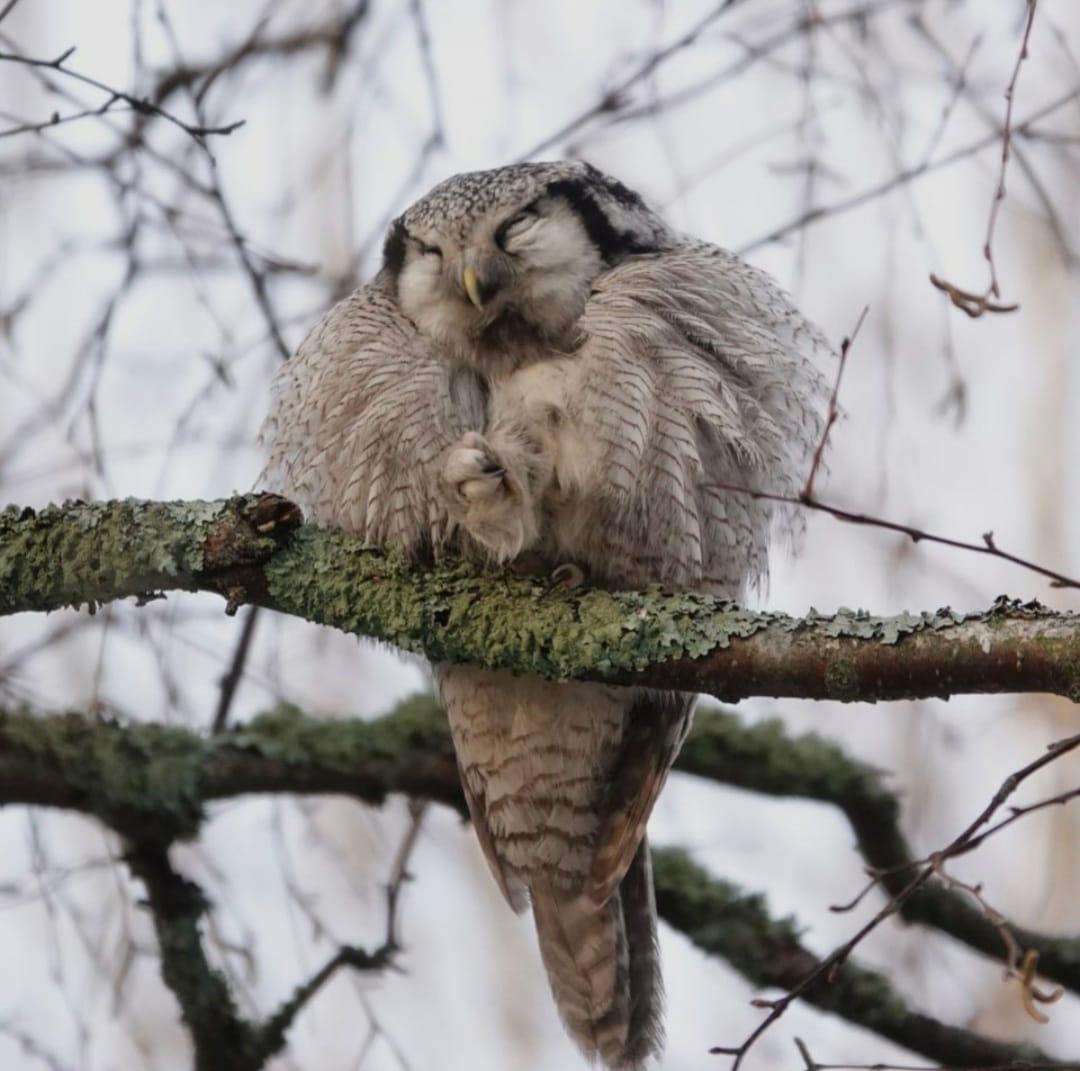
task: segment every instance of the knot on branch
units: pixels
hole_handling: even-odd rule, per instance
[[[282,496],[270,492],[255,495],[237,496],[227,501],[221,515],[211,528],[202,545],[204,567],[197,577],[198,581],[222,594],[227,600],[226,612],[232,616],[241,604],[265,598],[267,591],[267,583],[262,567],[290,538],[303,522],[303,514],[298,506]]]

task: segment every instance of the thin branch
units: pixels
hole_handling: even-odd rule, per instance
[[[898,798],[885,787],[886,774],[851,757],[837,745],[813,734],[790,738],[778,722],[770,721],[746,726],[733,714],[712,710],[699,710],[692,730],[677,759],[677,770],[737,788],[781,798],[805,798],[839,807],[850,825],[871,879],[851,902],[830,909],[839,912],[851,910],[872,891],[880,888],[889,896],[903,891],[915,869],[931,861],[915,859],[900,828]],[[966,895],[948,888],[943,881],[932,881],[902,903],[900,913],[906,922],[928,926],[947,934],[989,958],[997,960],[1006,941],[996,921]],[[1009,923],[1010,938],[1023,949],[1037,951],[1041,973],[1080,994],[1080,939],[1050,936]],[[1013,810],[1025,813],[1067,800],[1056,798]],[[996,833],[1004,823],[997,823],[972,840],[972,847]]]
[[[880,1062],[873,1064],[836,1064],[822,1063],[813,1058],[806,1044],[800,1038],[794,1038],[794,1042],[804,1062],[805,1071],[940,1071],[940,1065],[931,1066]],[[1055,1061],[1040,1061],[1028,1059],[1014,1060],[1004,1062],[972,1064],[971,1063],[953,1067],[953,1071],[1054,1071],[1070,1065]]]
[[[830,990],[853,952],[863,940],[887,919],[897,913],[905,902],[936,875],[945,861],[970,851],[971,842],[1016,789],[1031,775],[1068,753],[1080,748],[1080,733],[1051,745],[1044,754],[1008,776],[986,806],[968,827],[943,849],[932,854],[929,862],[866,923],[848,940],[819,962],[794,985],[783,985],[788,991],[778,1000],[758,1002],[759,1006],[769,1008],[769,1013],[739,1046],[717,1048],[711,1051],[734,1056],[732,1071],[737,1071],[745,1057],[761,1036],[783,1016],[795,1000],[806,997],[822,982],[829,982]],[[1043,1058],[1033,1053],[1017,1053],[1012,1057],[1005,1055],[976,1055],[973,1059],[988,1061],[1013,1058]]]
[[[975,155],[984,149],[997,143],[1003,134],[999,128],[973,141],[934,161],[924,161],[899,171],[887,179],[860,192],[827,205],[821,205],[807,211],[738,248],[736,252],[743,256],[761,247],[784,239],[811,224],[846,213],[869,203],[911,182]],[[1023,131],[1031,124],[1062,109],[1080,96],[1079,85],[1030,113],[1014,130]]]
[[[46,130],[50,130],[82,119],[95,117],[99,118],[107,113],[113,114],[123,109],[113,106],[119,103],[116,98],[112,98],[97,108],[87,109],[64,115],[54,112],[50,118],[43,121],[22,123],[0,130],[0,139],[7,138],[28,133],[40,133]],[[131,110],[130,106],[124,106]]]
[[[387,920],[384,947],[390,952],[396,951],[400,946],[398,938],[398,920],[400,903],[403,887],[410,878],[408,871],[409,861],[418,841],[427,807],[424,800],[410,800],[409,805],[410,821],[395,856],[386,890],[387,908],[386,912]]]
[[[807,1003],[861,1025],[894,1042],[950,1066],[972,1063],[1004,1063],[1019,1060],[1042,1060],[1054,1067],[1071,1067],[1068,1063],[1055,1064],[1034,1046],[999,1042],[951,1025],[909,1008],[885,976],[850,962],[833,964],[832,957],[822,962],[801,944],[793,921],[772,919],[761,897],[746,894],[728,882],[713,877],[680,850],[654,849],[657,908],[662,918],[709,954],[722,957],[757,987],[795,989]],[[761,1026],[741,1048],[715,1047],[711,1052],[736,1056],[735,1067],[765,1026]],[[755,1000],[755,1006],[772,1006],[769,1002]],[[766,1024],[778,1017],[774,1010]]]
[[[212,724],[212,733],[221,733],[226,727],[230,709],[237,689],[242,678],[249,655],[259,612],[259,607],[252,607],[247,613],[228,669],[221,680],[219,698]]]
[[[370,0],[355,0],[350,9],[339,16],[319,25],[307,25],[275,37],[265,37],[260,34],[261,23],[242,42],[211,61],[200,63],[178,62],[172,68],[158,73],[152,94],[153,102],[160,106],[179,90],[197,85],[197,97],[201,100],[212,85],[225,74],[240,72],[250,61],[266,59],[288,59],[319,48],[327,53],[327,83],[349,53],[353,32],[369,13]]]
[[[260,1044],[266,1058],[278,1053],[284,1045],[286,1033],[300,1013],[342,966],[365,972],[381,971],[393,966],[400,947],[398,939],[398,914],[402,887],[409,877],[407,870],[408,862],[417,841],[426,809],[426,801],[411,798],[409,802],[410,821],[392,864],[387,890],[385,935],[381,945],[372,952],[350,946],[342,946],[317,973],[301,986],[259,1030]]]
[[[364,972],[378,972],[389,966],[392,951],[385,946],[372,953],[353,946],[342,946],[330,958],[310,979],[297,988],[293,995],[259,1028],[257,1044],[264,1060],[274,1056],[284,1047],[287,1033],[298,1016],[339,970],[345,967]]]
[[[1015,92],[1021,68],[1029,53],[1029,46],[1038,0],[1027,0],[1027,14],[1020,48],[1012,74],[1005,92],[1006,107],[1002,130],[1002,141],[1000,169],[994,195],[991,204],[983,250],[990,272],[989,292],[996,298],[1001,297],[992,246],[1000,208],[1006,196],[1005,178],[1010,157],[1012,141],[1012,123]]]
[[[1000,289],[993,249],[993,241],[1001,207],[1006,195],[1006,172],[1011,155],[1013,131],[1012,122],[1015,91],[1021,67],[1028,55],[1030,37],[1038,0],[1027,0],[1027,14],[1020,48],[1009,83],[1005,91],[1006,109],[1001,131],[1000,167],[994,193],[991,200],[982,253],[989,269],[989,282],[983,294],[976,294],[931,274],[930,281],[938,289],[947,294],[952,304],[971,318],[977,318],[987,313],[1011,313],[1020,307],[1015,303],[1004,304],[999,301]]]
[[[650,77],[656,70],[670,59],[691,45],[716,21],[737,4],[730,0],[723,0],[680,36],[664,47],[651,50],[648,56],[627,76],[614,87],[605,92],[599,101],[545,137],[520,156],[521,160],[533,159],[563,141],[597,116],[617,112],[621,106],[628,91],[640,82]]]
[[[0,11],[0,23],[4,20],[16,6],[19,2],[19,0],[9,0]]]
[[[217,135],[226,136],[243,126],[245,119],[218,126],[204,126],[188,124],[145,98],[137,97],[114,88],[90,76],[68,68],[65,64],[75,51],[74,45],[50,61],[16,53],[0,52],[0,62],[10,62],[38,69],[51,70],[109,95],[109,102],[123,101],[139,114],[157,116],[182,130],[201,144],[206,137]]]
[[[1000,559],[1047,578],[1055,588],[1080,588],[1080,578],[1076,578],[999,548],[991,531],[984,533],[980,543],[962,540],[928,531],[914,526],[864,513],[846,509],[819,499],[776,494],[734,484],[712,482],[709,487],[780,504],[800,506],[813,511],[827,514],[840,521],[882,529],[907,536],[914,543],[925,542],[932,543]]]
[[[838,397],[842,379],[851,346],[856,338],[868,313],[868,307],[864,307],[851,334],[843,339],[840,346],[837,371],[830,397],[827,415],[820,439],[814,452],[810,468],[799,499],[804,502],[813,500],[814,482],[820,468],[831,431],[840,415]]]
[[[252,258],[247,241],[240,229],[225,194],[216,161],[205,142],[199,142],[207,158],[210,196],[216,204],[218,211],[242,268],[250,283],[254,297],[266,323],[270,337],[282,360],[288,360],[292,350],[285,341],[279,321],[269,294],[267,273],[259,269]],[[159,10],[159,17],[175,53],[179,56],[179,45],[164,7]],[[203,97],[194,91],[189,83],[183,87],[187,92],[195,115],[201,119],[203,115]]]

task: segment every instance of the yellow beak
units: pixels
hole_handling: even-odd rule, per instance
[[[472,267],[466,266],[463,271],[462,278],[464,287],[470,301],[478,310],[482,310],[483,304],[478,276]]]

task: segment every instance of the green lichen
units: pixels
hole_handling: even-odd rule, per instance
[[[806,626],[815,626],[828,636],[834,638],[852,638],[878,641],[886,645],[895,645],[904,638],[925,631],[938,631],[958,625],[979,615],[959,614],[947,607],[933,612],[910,613],[906,611],[887,617],[871,615],[868,611],[840,607],[833,615],[823,615],[812,609],[803,620]]]
[[[412,697],[397,705],[392,715],[370,721],[347,718],[313,719],[294,706],[285,704],[258,716],[221,739],[221,745],[253,752],[276,763],[296,767],[317,767],[320,771],[351,774],[373,762],[397,760],[411,752],[439,755],[451,754],[445,716],[433,696],[425,694]]]
[[[230,505],[225,502],[150,502],[128,499],[114,502],[96,503],[69,501],[60,506],[50,506],[29,515],[8,510],[0,514],[0,613],[90,604],[164,588],[192,587],[192,580],[205,566],[200,541],[206,530]]]
[[[550,592],[540,580],[492,572],[486,574],[462,562],[423,571],[392,552],[361,547],[334,532],[305,532],[293,550],[306,561],[301,571],[282,558],[270,564],[266,572],[272,599],[309,618],[356,634],[374,635],[403,649],[425,654],[434,661],[481,662],[492,668],[506,668],[565,681],[590,672],[599,675],[637,672],[663,661],[698,657],[766,627],[778,618],[752,613],[730,604],[697,595],[665,595],[655,589],[621,594],[595,590],[569,594]]]
[[[849,701],[859,698],[860,686],[859,676],[856,670],[849,660],[841,656],[830,659],[825,669],[825,688],[828,696],[839,701]]]
[[[999,599],[986,614],[960,614],[949,609],[884,617],[846,608],[826,616],[813,611],[804,618],[754,612],[702,595],[604,591],[548,592],[543,582],[452,561],[424,569],[397,551],[367,546],[343,533],[305,526],[293,532],[299,516],[292,507],[274,514],[272,496],[249,496],[217,502],[68,504],[34,513],[6,511],[0,516],[0,613],[91,603],[163,590],[199,588],[221,591],[233,606],[247,600],[422,654],[436,662],[472,663],[560,680],[590,678],[624,683],[649,670],[677,664],[663,683],[711,690],[734,698],[748,693],[734,682],[726,692],[709,657],[738,641],[764,635],[747,653],[752,688],[768,687],[753,664],[779,666],[786,650],[802,655],[797,674],[815,679],[807,694],[852,700],[873,689],[873,646],[896,648],[920,634],[976,625],[953,649],[986,656],[986,643],[1016,644],[1018,660],[1033,637],[1006,629],[1047,618],[1040,669],[1031,685],[1080,700],[1080,642],[1075,624],[1035,604]],[[902,673],[894,673],[889,695],[942,694],[951,686],[980,690],[979,680],[949,671],[943,659],[935,679],[923,661],[920,679],[905,691]],[[994,651],[998,666],[1012,652]]]
[[[206,744],[188,731],[156,725],[127,725],[70,715],[36,719],[24,711],[0,713],[0,747],[5,757],[32,768],[56,772],[71,805],[94,814],[115,829],[167,840],[194,835],[203,817],[200,779]]]

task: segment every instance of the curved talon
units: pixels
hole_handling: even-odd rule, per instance
[[[587,578],[585,570],[574,562],[567,562],[559,565],[551,573],[548,579],[548,591],[572,591],[584,586]]]

